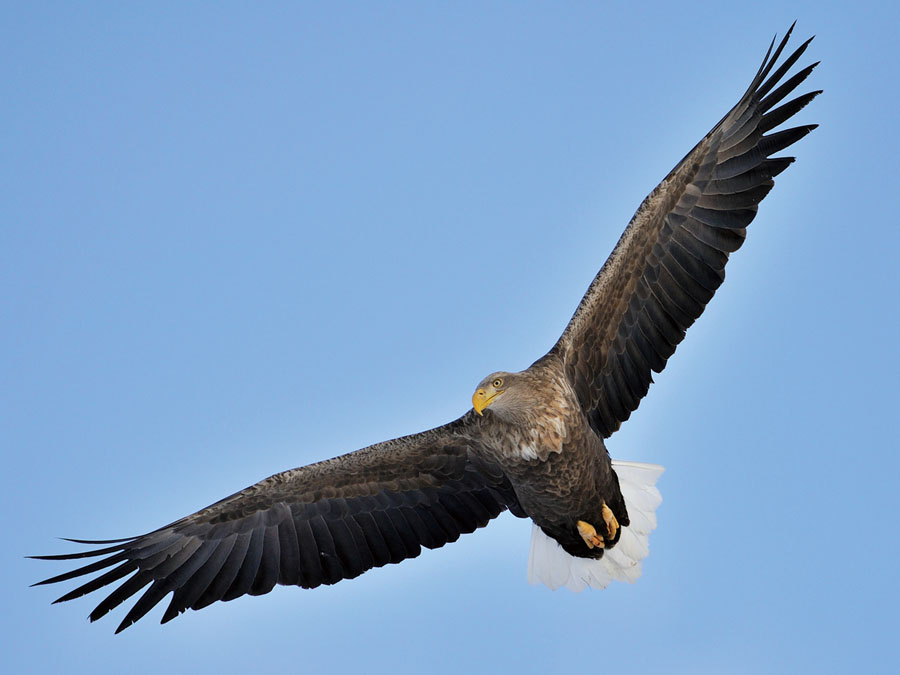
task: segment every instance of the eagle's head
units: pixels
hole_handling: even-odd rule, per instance
[[[511,373],[503,371],[498,371],[484,378],[477,387],[472,397],[472,404],[475,411],[478,415],[483,415],[486,408],[490,407],[492,411],[500,417],[509,421],[513,421],[532,408],[534,404],[534,395],[529,378],[523,373]]]

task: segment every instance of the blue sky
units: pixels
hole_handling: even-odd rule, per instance
[[[892,672],[898,665],[897,479],[898,231],[895,213],[900,10],[890,3],[699,3],[691,7],[640,3],[435,3],[201,4],[5,3],[0,11],[0,289],[0,442],[5,463],[2,646],[9,672],[121,672],[274,670],[432,672],[597,669],[618,672]],[[793,149],[799,160],[781,177],[728,268],[727,281],[632,418],[608,444],[614,457],[663,463],[661,520],[639,582],[578,595],[528,586],[524,578],[531,525],[508,515],[443,549],[315,592],[283,587],[267,596],[222,603],[159,627],[163,605],[122,635],[112,636],[123,610],[90,626],[91,598],[50,607],[63,588],[26,588],[30,583],[67,568],[22,557],[73,550],[53,537],[117,538],[153,529],[273,473],[446,422],[466,410],[476,382],[495,369],[523,369],[552,345],[641,199],[742,94],[772,38],[797,18],[796,40],[818,34],[804,61],[823,60],[807,87],[826,90],[798,119],[822,125]]]

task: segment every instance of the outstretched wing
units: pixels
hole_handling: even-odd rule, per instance
[[[188,608],[199,609],[219,600],[229,601],[245,594],[260,595],[271,591],[276,583],[310,588],[358,576],[371,568],[418,556],[422,547],[437,548],[483,526],[508,507],[519,512],[514,492],[501,469],[479,458],[477,438],[468,424],[472,413],[454,422],[430,431],[385,442],[326,461],[277,474],[181,520],[147,534],[129,539],[100,541],[70,540],[78,543],[110,545],[87,552],[36,557],[49,560],[70,560],[102,556],[101,560],[38,583],[46,585],[113,568],[55,601],[72,600],[133,575],[116,587],[89,615],[92,622],[149,585],[118,627],[117,633],[137,621],[169,593],[173,596],[161,622],[167,622]]]
[[[820,91],[809,92],[775,108],[810,74],[816,64],[807,66],[775,88],[812,40],[807,40],[772,72],[790,36],[793,25],[772,55],[774,40],[758,72],[738,103],[644,200],[587,292],[551,354],[559,356],[594,429],[603,437],[611,436],[636,408],[652,382],[651,371],[659,372],[724,279],[724,268],[730,254],[743,244],[747,226],[755,217],[757,206],[773,186],[773,178],[793,162],[794,157],[770,157],[808,134],[817,125],[805,125],[767,134],[807,105]]]

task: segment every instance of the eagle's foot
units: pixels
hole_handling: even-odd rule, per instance
[[[617,532],[619,528],[619,524],[613,513],[604,500],[602,507],[602,516],[607,527],[607,532],[609,540],[614,540]]]
[[[577,523],[577,528],[580,535],[589,549],[600,548],[605,548],[605,543],[603,537],[599,534],[597,532],[594,526],[584,521],[579,520]]]

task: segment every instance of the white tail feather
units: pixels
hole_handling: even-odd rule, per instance
[[[655,511],[663,499],[654,484],[665,469],[661,465],[613,460],[612,464],[618,476],[620,487],[629,514],[630,526],[622,528],[619,541],[613,549],[607,550],[600,560],[572,557],[554,540],[547,536],[537,525],[533,526],[528,568],[528,581],[532,584],[541,583],[554,590],[563,586],[577,592],[587,587],[604,588],[613,580],[633,583],[641,575],[641,560],[649,554],[649,534],[657,525]]]

